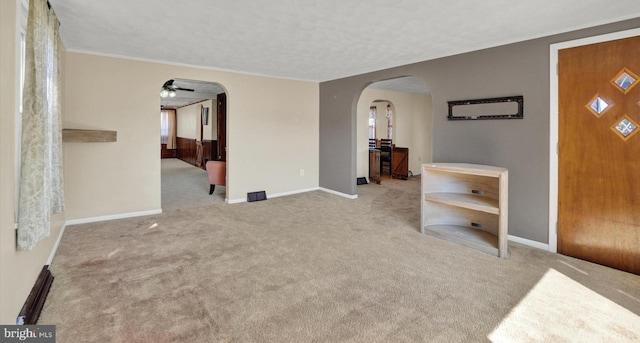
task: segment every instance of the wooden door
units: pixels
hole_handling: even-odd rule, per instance
[[[217,160],[226,161],[226,93],[222,93],[217,95],[217,140],[218,156]]]
[[[613,41],[560,50],[558,54],[559,96],[559,155],[558,252],[640,275],[640,133],[640,75],[640,36]]]

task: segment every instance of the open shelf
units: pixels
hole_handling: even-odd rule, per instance
[[[470,194],[446,193],[429,193],[425,195],[425,200],[469,209],[494,214],[499,214],[498,200],[476,195]]]
[[[117,131],[99,130],[68,129],[62,129],[62,143],[79,143],[102,142],[117,142]]]
[[[503,258],[507,257],[508,253],[507,243],[508,209],[508,170],[499,167],[458,163],[434,163],[422,165],[421,233],[456,243],[460,245]]]

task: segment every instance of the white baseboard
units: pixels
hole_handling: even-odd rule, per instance
[[[103,216],[87,218],[76,219],[68,220],[66,221],[66,225],[72,225],[90,223],[104,221],[119,219],[129,218],[143,216],[153,215],[162,213],[161,209],[156,210],[152,210],[146,211],[125,213],[112,215]]]
[[[551,251],[549,249],[549,245],[547,244],[531,240],[515,236],[509,235],[508,236],[508,240],[511,241],[529,246],[547,251]]]
[[[321,188],[315,187],[313,188],[312,188],[297,190],[286,192],[271,194],[267,194],[267,199],[281,197],[286,196],[303,193],[319,190]],[[246,198],[242,198],[240,199],[236,199],[225,201],[229,204],[235,204],[240,203],[247,202]]]
[[[88,223],[128,218],[142,216],[158,214],[162,213],[161,209],[155,210],[138,212],[126,213],[114,215],[87,218],[68,220],[64,223],[62,227],[46,263],[46,265],[51,265],[54,259],[67,226],[72,225]]]
[[[316,187],[312,188],[304,189],[292,191],[288,192],[278,193],[268,196],[271,198],[275,198],[279,197],[286,196],[303,193],[320,190],[319,189],[319,187]]]
[[[319,190],[336,195],[350,199],[357,199],[358,197],[358,195],[356,194],[352,195],[344,193],[329,189],[320,187]]]
[[[53,247],[49,257],[46,263],[46,265],[51,265],[56,254],[62,238],[67,225],[65,222],[62,227],[60,231],[57,239]]]

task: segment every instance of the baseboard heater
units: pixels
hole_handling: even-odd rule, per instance
[[[17,319],[17,325],[35,325],[37,322],[50,289],[52,283],[54,279],[49,268],[49,265],[45,265],[42,269],[25,303],[23,306]]]

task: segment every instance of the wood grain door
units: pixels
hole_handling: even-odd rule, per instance
[[[640,133],[640,75],[640,36],[561,50],[558,53],[559,96],[559,145],[558,252],[640,275]]]
[[[217,160],[226,161],[226,135],[227,137],[226,128],[226,93],[222,93],[217,95],[217,142],[218,152]]]

